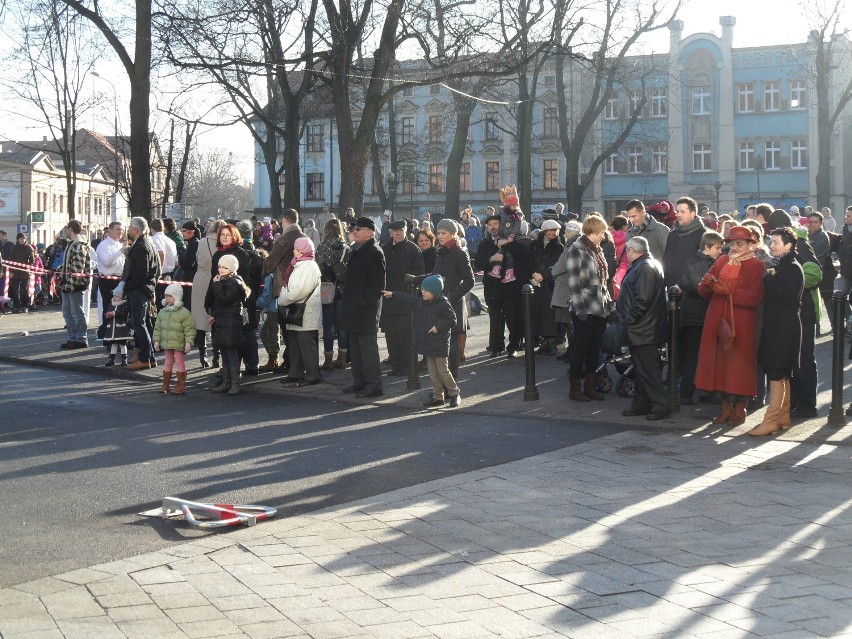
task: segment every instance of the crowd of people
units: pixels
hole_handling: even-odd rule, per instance
[[[794,419],[816,416],[817,373],[813,350],[822,310],[834,288],[848,293],[852,285],[852,206],[839,234],[829,230],[830,210],[785,211],[763,203],[748,207],[743,218],[701,210],[690,196],[649,206],[635,199],[608,223],[600,213],[588,212],[581,221],[558,207],[526,218],[514,186],[501,189],[501,205],[478,217],[468,206],[454,219],[385,220],[378,234],[375,221],[349,210],[345,219],[330,219],[321,230],[289,208],[280,219],[232,223],[225,220],[185,221],[178,230],[175,220],[132,218],[127,228],[114,221],[89,244],[80,223],[72,219],[52,247],[32,247],[21,233],[13,244],[0,231],[0,257],[47,273],[49,283],[21,268],[10,270],[9,292],[16,311],[25,313],[36,305],[35,288],[60,300],[67,331],[65,350],[88,347],[87,308],[95,268],[99,334],[109,352],[106,365],[139,370],[157,367],[157,352],[164,352],[162,391],[180,394],[186,389],[186,356],[195,346],[202,368],[220,368],[212,391],[239,395],[241,376],[283,371],[283,384],[301,387],[321,383],[323,371],[351,368],[352,382],[345,390],[367,399],[384,395],[378,336],[386,339],[390,377],[410,375],[412,366],[428,368],[434,385],[425,406],[459,405],[458,369],[464,358],[475,272],[482,274],[484,301],[489,317],[489,357],[515,357],[524,345],[523,286],[532,285],[531,326],[538,355],[561,357],[568,365],[569,399],[580,403],[605,399],[597,384],[608,354],[628,351],[634,372],[634,396],[624,415],[657,420],[669,417],[664,358],[678,361],[680,403],[711,402],[721,407],[713,423],[741,425],[749,412],[768,405],[761,423],[748,434],[767,435],[790,427]],[[665,352],[670,333],[667,301],[679,300],[678,353]],[[266,363],[260,366],[259,347],[267,353]],[[411,311],[415,317],[413,334],[407,321]],[[422,360],[411,357],[413,343]]]

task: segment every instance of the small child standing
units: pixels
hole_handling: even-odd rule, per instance
[[[498,246],[500,247],[498,253],[503,259],[495,263],[488,275],[491,277],[500,278],[502,283],[508,283],[516,280],[512,255],[505,250],[505,245],[509,242],[513,242],[522,232],[522,224],[524,220],[524,216],[520,209],[516,186],[506,186],[500,189],[500,198],[503,205],[500,209],[499,214],[501,220],[500,224]]]
[[[105,320],[98,330],[98,334],[105,346],[109,346],[110,352],[105,367],[115,366],[116,355],[120,353],[122,366],[126,366],[128,362],[128,349],[127,345],[132,338],[132,334],[128,324],[129,314],[129,305],[126,299],[118,297],[112,300],[105,315]]]
[[[240,393],[239,381],[240,369],[239,351],[243,337],[243,326],[246,322],[243,315],[244,305],[252,291],[238,274],[239,264],[236,257],[230,254],[225,254],[218,261],[218,272],[214,277],[208,289],[205,300],[205,307],[211,318],[207,321],[211,326],[213,347],[221,350],[223,375],[221,382],[213,388],[211,392],[236,395]]]
[[[445,389],[449,396],[449,407],[458,407],[460,402],[460,391],[454,378],[448,367],[451,330],[457,323],[456,315],[450,303],[443,294],[444,283],[441,275],[430,275],[423,280],[420,286],[422,298],[399,292],[383,291],[383,295],[387,298],[395,297],[405,306],[413,310],[415,315],[414,339],[416,351],[425,356],[433,386],[432,398],[424,402],[425,407],[443,406]]]
[[[173,390],[173,394],[181,394],[185,393],[186,372],[185,355],[189,353],[196,335],[195,323],[191,313],[183,304],[183,287],[175,282],[166,286],[163,302],[164,309],[158,313],[152,337],[154,350],[158,352],[162,348],[165,352],[165,360],[161,393],[169,393],[174,365],[177,369],[177,382]]]

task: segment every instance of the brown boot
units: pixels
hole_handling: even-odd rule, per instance
[[[589,398],[593,400],[604,400],[605,396],[597,390],[596,386],[598,377],[596,373],[586,373],[584,380],[584,384],[583,393]]]
[[[764,436],[776,433],[780,428],[778,421],[781,408],[784,398],[784,385],[782,381],[770,381],[769,399],[767,408],[761,423],[748,432],[748,435],[755,436]]]
[[[169,393],[169,389],[172,376],[172,371],[163,371],[163,383],[161,388],[159,392],[165,394]]]
[[[790,384],[790,379],[786,378],[781,380],[784,387],[784,397],[781,406],[778,419],[778,424],[781,429],[786,430],[791,427],[790,404],[791,391]]]
[[[183,372],[178,371],[177,374],[177,381],[175,386],[172,392],[174,394],[184,394],[185,390],[185,385],[187,374],[185,371]]]
[[[333,352],[324,352],[324,361],[320,368],[320,369],[325,371],[334,370],[335,364],[333,357],[334,353]]]
[[[570,390],[569,399],[580,402],[587,402],[591,401],[589,397],[582,392],[581,385],[581,380],[578,378],[570,378]]]
[[[345,369],[347,366],[347,361],[348,349],[338,349],[338,355],[336,360],[333,366],[338,369]]]
[[[728,401],[722,398],[721,403],[722,408],[720,413],[717,417],[712,420],[712,423],[717,424],[725,424],[730,420],[732,411],[732,404]]]
[[[278,366],[278,361],[277,354],[273,355],[270,355],[268,361],[265,365],[259,367],[258,370],[261,372],[273,372]]]
[[[729,423],[732,426],[738,426],[744,423],[747,416],[746,401],[742,400],[743,401],[738,401],[733,405]]]

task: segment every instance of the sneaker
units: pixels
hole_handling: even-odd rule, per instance
[[[449,401],[449,407],[451,408],[455,408],[459,406],[460,404],[460,393],[455,395],[450,396]]]

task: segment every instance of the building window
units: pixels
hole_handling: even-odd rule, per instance
[[[667,173],[668,168],[667,157],[667,145],[654,145],[652,148],[652,173]]]
[[[764,167],[767,170],[780,170],[781,166],[781,146],[780,141],[769,141],[764,144],[765,149],[764,158],[765,158]]]
[[[471,166],[469,162],[465,162],[461,164],[459,185],[460,191],[471,191]]]
[[[793,169],[808,169],[807,143],[806,140],[793,140],[791,147],[791,165]]]
[[[559,164],[557,159],[545,159],[543,162],[543,189],[559,189]]]
[[[550,107],[545,107],[543,110],[542,127],[542,133],[544,137],[553,138],[558,137],[559,132],[558,123],[558,112],[556,108]]]
[[[692,87],[692,115],[709,115],[711,112],[711,94],[709,86]]]
[[[323,147],[324,139],[324,125],[320,124],[309,124],[308,129],[307,152],[321,152],[325,149]]]
[[[607,175],[615,175],[618,173],[617,164],[617,154],[613,153],[608,157],[604,160],[604,173]]]
[[[634,90],[629,90],[628,94],[630,109],[630,114],[631,116],[636,113],[640,109],[640,105],[642,97],[640,90],[632,89]]]
[[[497,124],[497,115],[495,111],[490,111],[485,114],[484,122],[485,124],[485,140],[499,140],[499,130]]]
[[[755,147],[754,143],[746,142],[740,142],[738,145],[738,170],[743,171],[749,171],[754,170],[754,159]]]
[[[414,87],[412,86],[405,86],[403,90],[403,96],[405,97],[409,97],[413,96],[414,92]]]
[[[710,144],[693,144],[693,172],[709,172],[712,168],[712,153]]]
[[[414,144],[414,117],[402,117],[401,134],[401,144]]]
[[[308,173],[306,180],[306,191],[305,200],[324,200],[324,173]]]
[[[440,84],[435,84],[437,85],[430,85],[430,94],[432,95],[436,95],[441,93],[442,88]]]
[[[495,191],[500,188],[500,165],[499,161],[490,161],[485,164],[486,182],[486,190]]]
[[[399,169],[400,181],[400,193],[409,195],[414,193],[415,181],[415,169],[413,165],[409,164],[400,165]]]
[[[428,124],[428,134],[430,143],[440,143],[444,141],[443,128],[443,117],[438,114],[429,115]]]
[[[429,165],[429,193],[440,193],[444,191],[444,174],[443,163],[433,163]]]
[[[618,107],[619,103],[619,99],[616,97],[612,97],[607,100],[605,107],[604,115],[604,119],[611,120],[617,119],[619,110]]]
[[[754,111],[754,83],[743,83],[738,85],[738,111],[741,113],[748,113]]]
[[[804,80],[791,80],[790,109],[806,109],[808,105],[807,102],[807,82]]]
[[[630,146],[628,149],[628,172],[631,174],[637,174],[642,173],[642,158],[643,154],[641,146]]]
[[[780,82],[768,82],[764,83],[763,106],[765,112],[774,112],[780,110]]]
[[[654,88],[652,91],[651,106],[651,113],[652,117],[663,117],[667,116],[667,92],[666,88]]]

